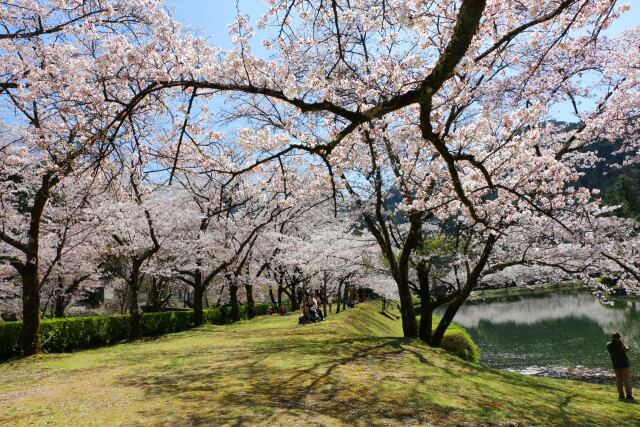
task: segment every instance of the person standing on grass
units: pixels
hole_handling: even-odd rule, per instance
[[[619,332],[612,332],[612,340],[607,345],[607,349],[611,357],[616,379],[616,384],[620,400],[624,400],[625,396],[623,392],[623,386],[626,393],[626,400],[633,401],[631,378],[630,377],[630,363],[627,354],[626,354],[630,349],[623,341]]]

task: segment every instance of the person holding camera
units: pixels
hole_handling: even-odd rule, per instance
[[[607,349],[611,357],[616,379],[616,384],[620,400],[625,400],[625,395],[623,392],[623,386],[626,393],[626,400],[633,401],[632,388],[630,373],[630,363],[627,354],[626,354],[630,349],[623,341],[619,332],[612,332],[612,340],[607,345]]]

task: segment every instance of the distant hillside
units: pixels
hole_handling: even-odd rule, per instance
[[[613,143],[601,140],[590,146],[589,149],[595,151],[599,157],[606,160],[600,162],[593,168],[583,170],[584,174],[578,182],[582,186],[592,189],[599,189],[604,192],[608,188],[618,179],[618,177],[631,170],[637,170],[639,166],[629,166],[621,168],[611,167],[615,164],[623,164],[624,156],[620,154],[612,154],[620,148],[621,143]]]
[[[640,219],[640,165],[636,164],[622,167],[616,167],[612,165],[622,165],[625,156],[613,153],[621,147],[621,142],[613,143],[606,141],[598,141],[589,148],[593,150],[605,161],[600,162],[593,168],[583,170],[584,174],[578,181],[579,185],[592,189],[599,189],[606,204],[623,206],[615,214],[626,217],[634,217]]]

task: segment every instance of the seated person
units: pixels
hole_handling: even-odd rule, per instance
[[[303,302],[300,308],[301,312],[299,319],[299,324],[305,324],[309,322],[309,316],[310,314],[308,305],[304,302]]]
[[[313,321],[319,321],[323,320],[323,315],[318,303],[318,301],[315,297],[314,291],[309,294],[308,300],[308,304],[313,311]]]
[[[281,316],[285,316],[288,315],[288,311],[287,307],[283,304],[281,304],[278,308],[278,312],[279,312]]]
[[[313,322],[323,321],[323,316],[321,310],[317,307],[311,307],[309,311],[309,320]]]

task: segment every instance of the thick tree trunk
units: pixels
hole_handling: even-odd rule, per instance
[[[337,291],[337,299],[336,310],[336,314],[339,314],[341,310],[341,305],[342,301],[341,297],[342,293],[342,282],[340,282]]]
[[[157,277],[153,277],[151,281],[151,285],[148,294],[148,305],[150,305],[153,312],[160,312],[167,300],[167,296],[165,294],[165,289],[162,288],[164,283],[163,279],[158,279]]]
[[[325,276],[323,283],[322,294],[321,299],[323,307],[323,317],[326,318],[327,316],[327,283],[328,279],[326,275]]]
[[[272,305],[276,305],[276,301],[274,297],[273,290],[271,286],[269,286],[269,294],[270,300]]]
[[[416,268],[418,276],[420,296],[421,301],[420,314],[421,318],[419,328],[419,338],[430,345],[432,338],[433,306],[430,297],[430,292],[429,271],[425,268],[424,264],[418,264],[417,268]]]
[[[291,310],[294,311],[299,309],[300,307],[300,299],[298,298],[297,291],[295,285],[291,285],[289,293],[286,289],[283,288],[283,292],[289,297],[291,305]]]
[[[454,317],[460,307],[466,299],[466,297],[458,297],[450,303],[441,319],[439,324],[432,336],[430,345],[436,347],[440,346],[444,335],[447,329],[453,320]]]
[[[129,306],[131,321],[131,328],[130,339],[139,339],[142,335],[142,315],[139,307],[138,296],[140,277],[140,266],[138,261],[134,259],[132,267],[131,276],[129,282]]]
[[[40,327],[40,298],[38,278],[38,268],[37,257],[27,257],[27,261],[26,265],[22,267],[21,273],[23,285],[22,299],[23,305],[23,329],[22,342],[24,355],[31,355],[41,352]]]
[[[250,285],[245,285],[246,298],[247,302],[247,316],[250,320],[256,316],[256,311],[255,304],[253,296],[253,287]]]
[[[64,313],[66,306],[65,301],[66,299],[64,294],[59,294],[55,296],[55,302],[54,317],[57,318],[62,318],[64,317]]]
[[[418,335],[417,325],[412,298],[408,284],[405,280],[400,280],[395,282],[397,282],[400,300],[403,331],[404,338],[416,338]]]
[[[130,295],[129,303],[130,307],[131,327],[130,339],[137,339],[141,338],[142,334],[142,315],[139,307],[138,300],[138,293],[137,288],[130,288]]]
[[[43,176],[41,186],[35,195],[33,204],[30,211],[30,221],[28,233],[28,242],[26,246],[26,263],[18,268],[22,280],[23,288],[22,292],[23,316],[22,343],[24,355],[31,355],[41,352],[40,327],[40,280],[38,276],[39,252],[39,233],[43,211],[50,195],[50,188],[57,184],[58,178],[48,173]]]
[[[237,293],[239,287],[232,283],[229,287],[231,307],[231,320],[234,322],[240,321],[240,311]]]
[[[345,284],[344,287],[343,295],[342,300],[342,309],[345,310],[346,310],[346,302],[348,298],[348,294],[349,288],[348,284]]]
[[[278,307],[282,304],[282,299],[283,287],[280,285],[278,285],[278,289],[277,293],[278,297],[277,303]]]
[[[419,338],[425,342],[431,345],[432,337],[432,332],[433,324],[432,326],[433,318],[433,309],[431,304],[426,304],[422,303],[420,311],[421,318],[419,328]]]
[[[204,293],[204,288],[202,285],[194,287],[194,322],[195,326],[203,325],[204,321],[203,309]]]
[[[194,281],[194,324],[197,326],[204,324],[203,307],[205,288],[202,282],[202,276],[200,270],[195,270]]]
[[[75,279],[65,290],[63,278],[59,278],[58,292],[56,293],[54,303],[54,315],[56,318],[60,318],[64,317],[64,313],[67,307],[68,307],[79,288],[81,283],[90,276],[82,276]]]
[[[487,238],[481,257],[476,265],[469,275],[465,284],[459,296],[454,299],[448,306],[438,326],[432,336],[431,345],[435,347],[440,346],[444,335],[448,327],[451,323],[458,310],[467,299],[471,292],[477,285],[480,275],[486,264],[489,256],[497,239],[492,233]]]
[[[300,300],[298,297],[297,292],[294,288],[290,294],[289,296],[291,304],[291,310],[294,311],[299,309],[300,307]]]
[[[327,314],[327,279],[325,279],[323,285],[321,299],[322,304],[323,308],[323,318],[325,318],[326,320]]]

